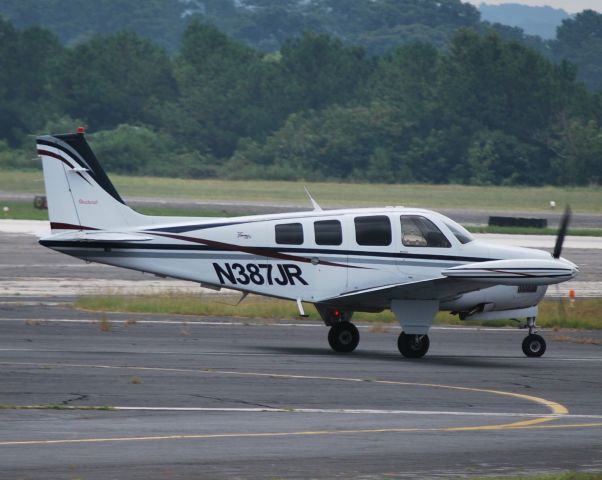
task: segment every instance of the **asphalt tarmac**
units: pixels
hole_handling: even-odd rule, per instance
[[[566,330],[543,332],[549,346],[544,358],[527,359],[519,349],[525,331],[463,328],[432,328],[430,354],[419,360],[403,359],[396,350],[398,328],[360,325],[361,341],[357,351],[349,355],[334,354],[326,343],[327,328],[320,324],[292,319],[270,322],[236,318],[206,318],[79,312],[70,306],[74,290],[59,288],[60,282],[71,278],[82,285],[100,279],[110,283],[146,280],[152,276],[85,263],[38,247],[34,236],[0,233],[0,479],[43,479],[350,478],[442,478],[602,469],[602,332]],[[566,251],[568,259],[586,264],[586,276],[593,282],[601,269],[599,250]],[[36,283],[41,279],[49,285],[46,290],[19,291],[6,290],[11,283]]]
[[[602,334],[594,332],[547,332],[548,352],[541,359],[528,359],[519,351],[523,333],[517,330],[433,329],[429,355],[421,360],[405,360],[396,352],[397,327],[384,330],[361,326],[361,345],[354,354],[335,354],[327,347],[325,326],[288,320],[271,324],[249,320],[85,313],[63,306],[15,304],[2,307],[0,323],[0,419],[0,479],[293,478],[440,478],[579,470],[602,470]],[[12,409],[7,406],[47,406],[39,409]]]

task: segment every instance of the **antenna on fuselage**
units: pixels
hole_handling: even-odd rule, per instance
[[[320,206],[315,200],[310,193],[306,186],[304,186],[304,189],[313,207],[313,210],[316,211],[323,211],[323,210]]]

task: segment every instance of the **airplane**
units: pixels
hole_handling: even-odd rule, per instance
[[[295,301],[301,316],[306,316],[303,303],[313,304],[329,330],[328,341],[333,351],[345,353],[355,351],[361,337],[351,318],[355,311],[379,313],[390,308],[402,327],[397,344],[400,353],[407,358],[422,358],[430,348],[428,333],[438,311],[449,311],[465,320],[525,319],[528,332],[521,345],[526,357],[541,357],[546,349],[545,339],[537,333],[536,319],[538,308],[548,286],[570,280],[578,274],[578,266],[560,256],[570,220],[570,208],[563,217],[553,252],[488,244],[474,238],[465,228],[442,214],[424,209],[397,207],[323,210],[307,192],[314,209],[302,212],[255,215],[227,218],[146,216],[128,207],[111,182],[85,139],[85,131],[81,126],[76,133],[37,136],[37,154],[42,159],[51,233],[38,241],[41,245],[81,259],[199,283],[204,288],[238,290],[244,296],[250,293]]]

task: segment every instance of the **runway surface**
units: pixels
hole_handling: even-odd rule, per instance
[[[285,321],[272,324],[238,319],[204,319],[76,312],[65,306],[19,306],[3,307],[0,322],[0,404],[4,405],[0,435],[0,478],[148,479],[153,478],[433,478],[491,474],[550,472],[562,470],[602,470],[601,334],[597,333],[548,332],[549,351],[542,359],[526,359],[519,350],[523,333],[516,330],[433,329],[430,354],[417,362],[401,358],[394,347],[399,329],[374,332],[368,326],[360,328],[362,341],[356,353],[342,356],[328,350],[325,328],[316,324]],[[19,410],[5,407],[47,405],[43,409]],[[79,407],[101,407],[97,410],[66,410]]]
[[[29,479],[334,478],[439,478],[602,469],[602,332],[544,331],[549,349],[542,359],[526,359],[519,348],[525,331],[463,328],[432,328],[429,355],[421,360],[402,359],[395,346],[399,328],[360,325],[361,341],[358,351],[348,355],[334,354],[326,343],[327,328],[316,323],[288,319],[272,322],[235,318],[206,318],[79,312],[69,305],[76,295],[124,287],[195,289],[185,282],[156,281],[153,276],[81,262],[38,246],[35,236],[0,232],[0,479]],[[582,281],[596,291],[602,269],[599,248],[567,249],[566,256],[582,266]]]

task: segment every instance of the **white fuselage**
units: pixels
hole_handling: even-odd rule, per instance
[[[442,276],[441,272],[452,267],[495,260],[550,259],[550,253],[531,249],[494,246],[472,239],[458,237],[459,225],[443,215],[427,210],[396,207],[381,209],[357,209],[307,212],[230,218],[174,219],[169,223],[140,226],[127,230],[121,229],[115,240],[99,241],[92,230],[88,240],[73,242],[71,232],[62,239],[60,233],[42,240],[42,244],[82,259],[236,290],[313,303],[319,303],[342,294],[388,285],[417,282]],[[467,311],[477,305],[488,304],[488,310],[507,310],[529,307],[537,304],[545,293],[547,286],[494,285],[438,301],[441,310]],[[444,237],[437,245],[430,246],[406,240],[412,235],[403,237],[401,223],[406,217],[422,217],[433,223]],[[367,310],[387,309],[391,305],[383,301],[381,305],[368,305]],[[389,221],[390,227],[389,236],[378,228]],[[119,241],[119,235],[131,234],[132,238]],[[354,305],[354,310],[361,310],[362,306]]]

